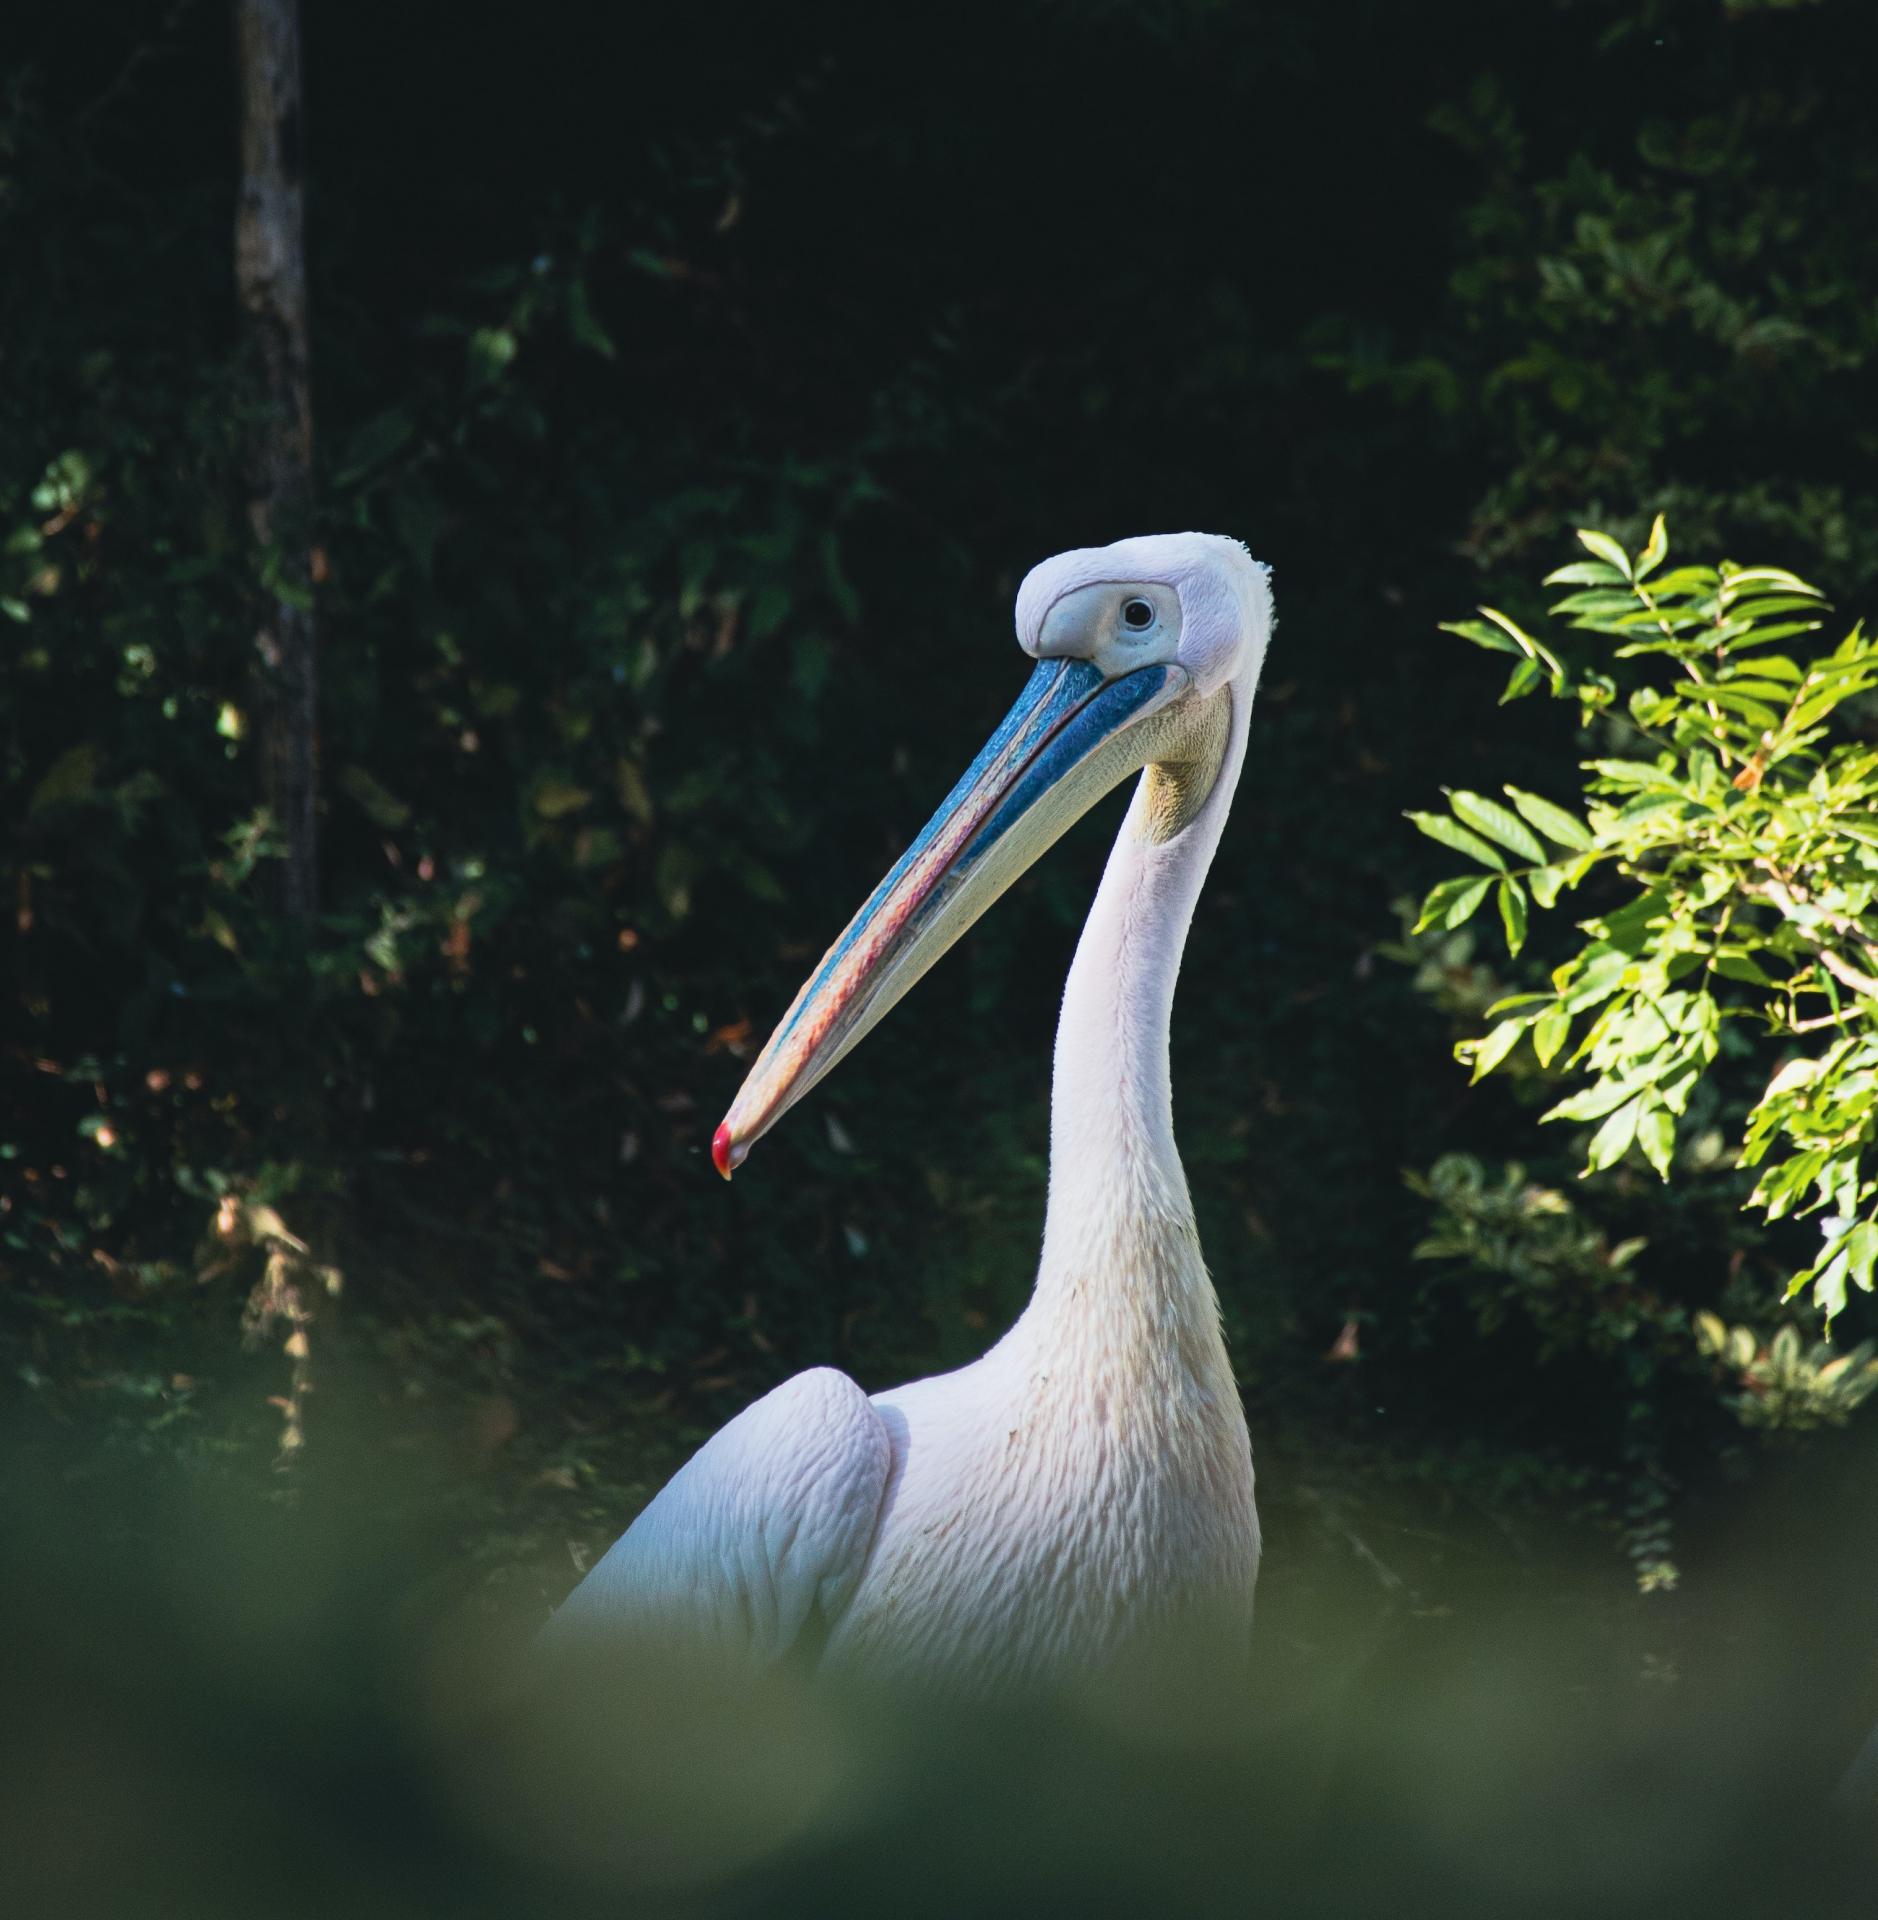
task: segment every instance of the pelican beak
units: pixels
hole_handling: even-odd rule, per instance
[[[1188,673],[1175,664],[1153,664],[1108,680],[1084,659],[1054,658],[1039,662],[1019,699],[954,790],[820,962],[767,1044],[712,1141],[713,1163],[727,1179],[742,1162],[752,1144],[835,1065],[1017,878],[1096,801],[1150,758],[1146,720],[1178,699],[1189,687]]]

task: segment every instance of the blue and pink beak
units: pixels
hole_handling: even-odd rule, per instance
[[[768,1042],[712,1140],[712,1162],[726,1179],[741,1165],[751,1145],[834,1066],[1018,877],[1101,795],[1144,763],[1145,754],[1129,752],[1129,734],[1188,690],[1189,677],[1177,664],[1152,664],[1107,680],[1088,660],[1055,657],[1038,663],[1018,700],[959,783],[815,969]]]

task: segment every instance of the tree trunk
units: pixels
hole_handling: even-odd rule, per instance
[[[291,916],[307,920],[317,909],[317,654],[312,602],[311,483],[312,426],[303,234],[301,65],[298,0],[233,0],[242,98],[241,171],[235,229],[236,281],[249,361],[259,384],[259,400],[250,434],[248,515],[265,564],[255,639],[261,664],[258,739],[267,801],[284,846],[283,903]]]

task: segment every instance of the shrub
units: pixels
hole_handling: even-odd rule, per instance
[[[1541,690],[1575,702],[1600,751],[1582,762],[1583,806],[1569,808],[1509,783],[1502,799],[1454,789],[1446,811],[1412,814],[1420,830],[1472,861],[1473,870],[1440,882],[1425,898],[1418,927],[1460,928],[1492,900],[1511,958],[1526,946],[1529,914],[1585,887],[1597,904],[1544,986],[1500,998],[1485,1032],[1456,1049],[1478,1082],[1525,1045],[1541,1070],[1560,1062],[1575,1087],[1543,1117],[1590,1126],[1585,1168],[1596,1172],[1637,1153],[1667,1181],[1696,1087],[1726,1059],[1730,1072],[1768,1071],[1735,1153],[1757,1176],[1745,1202],[1767,1218],[1817,1217],[1818,1245],[1786,1282],[1787,1299],[1808,1290],[1829,1324],[1844,1310],[1849,1286],[1871,1292],[1878,1255],[1878,925],[1869,916],[1878,885],[1878,754],[1855,727],[1856,701],[1878,682],[1878,650],[1858,625],[1827,652],[1812,644],[1826,609],[1817,589],[1781,567],[1665,566],[1668,537],[1661,517],[1636,556],[1601,531],[1579,535],[1590,557],[1554,569],[1545,584],[1570,589],[1551,611],[1594,642],[1549,644],[1494,607],[1447,629],[1514,660],[1503,701]]]

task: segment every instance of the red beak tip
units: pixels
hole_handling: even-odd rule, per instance
[[[729,1180],[733,1172],[732,1149],[732,1138],[727,1121],[719,1125],[712,1138],[711,1149],[712,1162],[718,1172],[724,1179]]]

